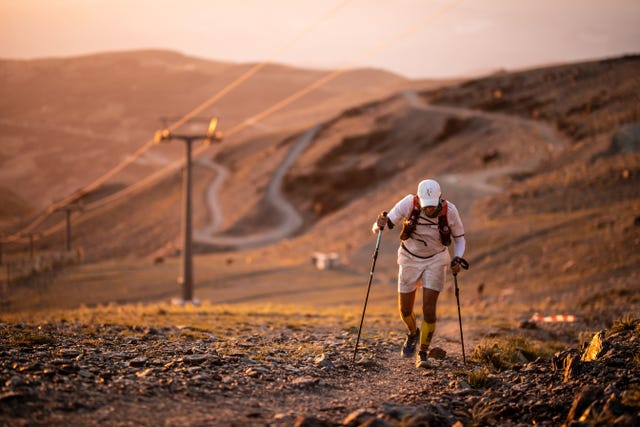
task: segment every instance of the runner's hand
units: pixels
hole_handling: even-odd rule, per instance
[[[452,263],[451,265],[451,269],[453,274],[456,275],[460,272],[461,268],[461,267],[460,263]]]
[[[453,274],[456,275],[460,272],[461,268],[468,269],[469,267],[469,263],[464,259],[460,257],[456,256],[455,256],[451,262],[450,266]]]
[[[376,221],[373,225],[372,227],[372,231],[374,234],[384,229],[387,224],[388,220],[386,214],[386,212],[382,212],[378,217]]]

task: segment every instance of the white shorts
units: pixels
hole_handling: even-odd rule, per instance
[[[398,276],[398,293],[409,293],[416,290],[421,279],[423,288],[429,289],[440,292],[444,289],[446,271],[450,263],[450,256],[448,250],[444,250],[428,259],[419,259],[408,254],[400,246],[398,256],[399,271]]]

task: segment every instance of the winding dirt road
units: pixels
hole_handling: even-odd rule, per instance
[[[284,197],[281,191],[283,178],[301,153],[309,146],[320,127],[316,126],[305,132],[291,149],[283,161],[277,169],[268,186],[264,197],[278,212],[281,220],[278,226],[268,231],[242,236],[229,236],[215,235],[220,229],[222,222],[222,213],[217,198],[218,191],[228,176],[228,170],[222,166],[209,160],[203,164],[215,170],[218,174],[207,190],[207,200],[211,221],[206,227],[194,233],[194,239],[198,242],[218,246],[231,247],[237,249],[244,249],[273,243],[291,236],[303,223],[303,219],[292,204]]]
[[[524,173],[534,170],[543,159],[542,157],[533,157],[522,163],[505,165],[467,173],[443,174],[434,178],[446,185],[446,198],[451,198],[461,212],[466,212],[465,219],[465,224],[469,226],[473,223],[473,217],[469,214],[474,201],[502,191],[502,187],[493,183],[497,178],[518,173]],[[466,119],[474,117],[480,117],[530,130],[532,135],[537,135],[546,142],[552,151],[559,151],[567,147],[567,142],[559,133],[545,122],[504,114],[455,107],[427,104],[413,91],[404,91],[403,95],[411,107],[425,111],[450,115],[462,119]]]
[[[211,221],[208,225],[194,233],[194,241],[234,249],[245,249],[270,244],[289,237],[303,224],[303,220],[292,204],[281,193],[282,181],[288,170],[294,163],[298,157],[309,145],[320,128],[319,125],[306,131],[292,148],[276,171],[268,186],[264,197],[267,202],[277,210],[281,220],[278,226],[268,231],[242,236],[227,236],[219,234],[223,221],[222,213],[217,196],[219,190],[229,175],[229,171],[223,166],[208,159],[199,160],[201,164],[216,171],[216,177],[207,190],[206,197]],[[502,187],[492,183],[495,178],[511,174],[529,171],[536,167],[542,159],[532,158],[525,163],[502,166],[468,173],[446,174],[435,177],[447,185],[447,197],[451,197],[461,211],[469,212],[472,203],[476,200],[502,191]],[[505,121],[512,125],[529,128],[546,141],[553,151],[566,147],[566,141],[546,123],[508,115],[461,108],[426,104],[414,91],[406,91],[402,94],[412,108],[442,114],[446,114],[460,118],[482,117],[492,120]]]
[[[229,171],[226,167],[214,162],[206,156],[197,161],[202,165],[215,171],[216,175],[213,181],[210,183],[206,192],[206,200],[209,213],[210,223],[203,228],[194,232],[194,240],[201,242],[206,241],[220,229],[223,223],[223,219],[222,210],[218,201],[218,192],[222,185],[228,177]]]

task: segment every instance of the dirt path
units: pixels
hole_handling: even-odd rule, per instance
[[[603,424],[610,425],[625,411],[629,416],[621,425],[637,425],[637,410],[620,404],[619,390],[633,389],[629,385],[634,378],[632,356],[638,352],[631,329],[609,340],[610,351],[597,362],[582,363],[570,377],[552,369],[549,360],[521,352],[519,363],[483,378],[483,364],[469,359],[464,364],[459,354],[448,350],[444,358],[431,358],[428,369],[415,369],[414,359],[399,356],[401,335],[388,330],[387,316],[375,318],[361,339],[358,354],[353,358],[355,330],[336,323],[341,317],[289,317],[276,313],[259,317],[243,315],[242,322],[227,311],[208,314],[226,322],[227,335],[184,326],[91,324],[75,322],[47,322],[41,325],[0,324],[0,376],[5,380],[1,395],[0,425],[83,426],[87,425],[192,426],[281,426],[304,425],[335,427],[339,425],[423,426],[428,425],[561,425],[585,385],[602,384],[598,393],[591,392],[589,402],[616,407]],[[11,344],[11,340],[27,340],[40,339],[38,346]],[[458,343],[451,340],[444,345],[459,348]],[[565,355],[579,355],[578,349]]]
[[[465,108],[428,104],[419,97],[415,91],[404,91],[403,95],[411,107],[428,111],[450,114],[461,118],[482,117],[492,120],[499,121],[506,121],[512,124],[530,127],[541,136],[549,142],[554,149],[561,149],[566,147],[566,140],[545,122],[505,114],[488,112],[480,110],[476,110]]]
[[[281,191],[282,185],[282,180],[299,155],[305,150],[312,141],[319,128],[316,126],[305,132],[291,149],[273,176],[265,192],[265,199],[277,210],[277,214],[282,218],[278,226],[268,231],[244,236],[216,236],[215,233],[219,230],[222,223],[222,213],[217,200],[217,192],[228,176],[228,170],[222,166],[210,161],[204,164],[217,171],[217,176],[207,191],[207,199],[211,221],[206,227],[196,232],[194,236],[196,241],[203,243],[241,249],[253,247],[276,242],[293,234],[303,223],[303,219],[292,204],[284,197]]]
[[[60,325],[59,329],[49,331],[60,345],[36,363],[34,353],[24,349],[34,362],[26,363],[22,375],[29,375],[31,371],[48,367],[50,373],[27,393],[22,383],[22,392],[3,396],[11,404],[13,419],[45,418],[49,425],[144,425],[293,425],[298,416],[313,416],[336,424],[355,411],[364,410],[374,413],[388,407],[424,404],[424,394],[428,389],[439,392],[428,397],[431,402],[447,402],[447,396],[440,394],[451,387],[451,370],[464,368],[460,357],[449,353],[444,360],[432,359],[430,369],[416,370],[413,358],[400,358],[399,353],[400,336],[389,336],[384,327],[372,325],[363,335],[357,356],[353,361],[354,331],[341,331],[334,325],[308,327],[301,324],[301,330],[292,332],[289,328],[253,326],[251,338],[246,340],[208,335],[197,341],[171,337],[182,332],[177,328],[147,328],[141,337],[136,337],[134,328],[121,335],[116,327],[106,326],[99,332],[104,341],[99,349],[83,344],[84,334],[80,326],[73,329]],[[65,391],[73,389],[74,393],[60,393],[63,386]],[[18,376],[14,375],[12,382],[19,384]],[[50,368],[66,362],[63,368]],[[19,397],[28,403],[21,407]],[[244,332],[236,331],[237,336],[243,336]]]
[[[439,175],[435,178],[447,187],[447,197],[451,198],[461,212],[465,212],[465,225],[469,228],[474,224],[471,206],[475,201],[503,191],[503,187],[494,183],[498,178],[519,173],[524,173],[534,170],[543,159],[539,157],[533,157],[527,161],[522,163],[505,165],[467,173],[459,173]],[[548,143],[552,151],[558,151],[567,147],[567,141],[547,123],[515,116],[456,107],[427,104],[413,91],[404,91],[403,95],[411,107],[425,111],[449,114],[459,118],[466,119],[473,117],[482,117],[494,121],[505,122],[512,126],[525,127],[541,137]]]
[[[200,230],[195,231],[194,238],[197,241],[205,241],[216,232],[220,229],[223,223],[223,214],[217,197],[219,190],[229,175],[229,171],[226,167],[214,162],[208,158],[204,157],[197,160],[200,164],[215,171],[216,175],[213,181],[210,183],[206,193],[206,200],[209,213],[210,223]]]
[[[228,169],[210,160],[203,160],[202,164],[216,171],[217,175],[207,191],[207,200],[211,221],[206,227],[194,233],[194,238],[198,242],[238,249],[245,249],[275,242],[290,236],[302,225],[302,218],[291,203],[281,193],[282,180],[299,155],[305,150],[312,141],[319,128],[317,125],[303,134],[299,140],[292,148],[276,171],[268,186],[264,198],[275,208],[282,219],[278,226],[269,231],[243,236],[226,236],[216,235],[222,224],[222,214],[217,197],[218,191],[228,176]],[[448,174],[441,175],[436,178],[447,185],[447,196],[454,200],[459,210],[470,213],[473,201],[502,191],[502,187],[491,182],[502,176],[530,171],[539,164],[542,158],[532,158],[525,163],[502,166],[468,173]],[[411,107],[426,111],[449,114],[460,118],[483,117],[492,120],[507,122],[512,125],[528,127],[547,141],[552,150],[558,150],[566,147],[566,141],[546,123],[508,115],[461,108],[426,104],[414,91],[404,91],[403,95]],[[467,224],[472,225],[472,217],[467,216]]]

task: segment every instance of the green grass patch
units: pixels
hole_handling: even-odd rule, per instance
[[[183,330],[178,334],[177,338],[179,339],[183,339],[195,341],[208,339],[210,336],[209,334],[202,331],[196,330]]]
[[[510,369],[517,364],[522,364],[537,359],[538,357],[549,358],[559,349],[557,345],[546,343],[534,342],[520,336],[508,335],[483,340],[472,352],[470,356],[471,360],[480,364],[491,370],[499,372]]]
[[[312,307],[301,305],[253,304],[222,305],[204,302],[200,305],[192,305],[180,306],[167,303],[129,304],[124,305],[112,304],[65,310],[52,310],[33,312],[25,312],[3,315],[2,321],[11,324],[19,323],[35,325],[49,322],[56,323],[64,319],[65,323],[79,326],[88,340],[95,339],[101,335],[101,325],[122,326],[124,335],[141,334],[145,327],[166,328],[178,328],[180,332],[173,332],[171,339],[207,340],[214,337],[221,338],[242,335],[253,335],[262,336],[278,330],[286,330],[295,333],[312,333],[316,331],[333,331],[337,333],[357,327],[360,317],[359,308],[337,306],[325,308]],[[365,322],[365,335],[375,334],[378,328],[389,324],[390,320],[396,318],[395,307],[381,310],[373,307],[367,311]]]
[[[467,381],[472,387],[477,389],[486,387],[489,382],[489,376],[490,372],[488,368],[483,366],[477,369],[470,370],[467,375]]]
[[[489,400],[481,399],[473,405],[468,411],[468,417],[470,421],[468,425],[473,427],[486,426],[492,426],[499,425],[497,421],[500,415],[499,409],[501,406],[500,402],[494,399]]]
[[[613,334],[627,331],[632,332],[640,332],[640,318],[635,318],[630,315],[628,315],[621,318],[614,320],[610,329],[609,330],[609,335]]]
[[[55,340],[48,335],[40,333],[29,331],[19,331],[8,338],[7,342],[10,346],[17,347],[23,346],[27,347],[37,345],[49,344],[53,344],[54,341]]]
[[[622,403],[627,406],[636,408],[640,408],[640,385],[632,385],[629,389],[624,391],[622,394]]]

